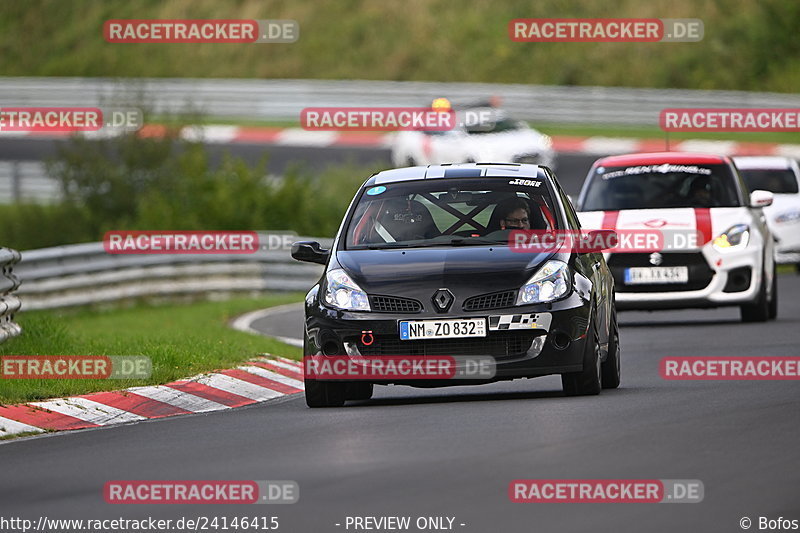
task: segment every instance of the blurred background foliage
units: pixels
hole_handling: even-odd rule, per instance
[[[8,76],[198,77],[414,80],[711,89],[795,92],[800,83],[800,2],[793,0],[622,0],[601,3],[591,0],[405,0],[401,1],[351,0],[300,2],[293,0],[139,0],[84,0],[76,3],[57,0],[30,0],[0,3],[0,74]],[[108,44],[102,38],[103,21],[117,18],[296,19],[300,25],[300,40],[291,44]],[[704,20],[705,38],[698,43],[515,43],[507,35],[508,22],[514,18],[698,18]]]
[[[311,172],[299,166],[290,167],[284,177],[266,175],[266,157],[261,164],[253,165],[229,155],[214,163],[203,143],[180,140],[177,127],[162,137],[141,137],[135,134],[90,141],[76,136],[59,148],[58,156],[48,162],[48,173],[60,180],[65,200],[55,205],[16,204],[0,206],[0,241],[5,246],[22,250],[63,244],[101,240],[105,231],[113,230],[287,230],[310,236],[333,237],[355,191],[369,175],[381,169],[348,164],[332,166],[320,172]]]

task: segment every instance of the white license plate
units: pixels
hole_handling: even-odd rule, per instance
[[[653,284],[688,283],[688,266],[676,266],[674,267],[638,267],[625,269],[624,283],[629,285],[638,284]]]
[[[402,321],[399,323],[400,329],[400,340],[407,340],[446,338],[481,337],[486,337],[486,318],[479,318],[477,319],[458,319],[436,320],[408,321]]]

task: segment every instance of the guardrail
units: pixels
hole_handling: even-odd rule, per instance
[[[251,254],[107,254],[101,242],[97,242],[25,251],[15,271],[21,283],[18,293],[23,301],[24,309],[45,309],[131,300],[239,293],[256,294],[263,291],[307,291],[321,275],[322,266],[294,261],[287,249],[261,249]],[[331,245],[332,239],[293,236],[292,240],[317,240],[326,247]],[[261,242],[268,242],[266,233],[259,233]]]
[[[501,96],[504,108],[518,118],[540,122],[607,125],[618,124],[653,126],[658,124],[659,113],[663,107],[800,107],[800,94],[670,89],[645,89],[610,87],[551,86],[512,84],[328,80],[149,79],[57,78],[27,78],[1,77],[0,82],[0,104],[27,106],[104,106],[119,105],[136,106],[145,101],[155,113],[181,113],[188,106],[210,117],[273,120],[298,120],[301,109],[310,106],[416,106],[429,104],[434,98],[445,96],[456,101],[491,96]]]
[[[0,267],[2,267],[2,276],[0,276],[0,343],[21,333],[21,329],[19,325],[14,322],[14,315],[20,308],[20,299],[12,293],[19,287],[19,280],[13,271],[13,267],[20,259],[20,252],[7,248],[0,248]]]
[[[0,161],[0,204],[23,202],[50,203],[58,202],[63,196],[60,182],[56,179],[49,177],[46,172],[45,164],[39,161]]]

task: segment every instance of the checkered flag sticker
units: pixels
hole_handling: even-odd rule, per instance
[[[489,317],[489,331],[517,330],[544,329],[545,331],[549,330],[552,316],[548,313],[534,313],[531,314],[493,315]]]

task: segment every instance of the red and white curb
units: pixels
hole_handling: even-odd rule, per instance
[[[61,398],[15,405],[0,405],[0,437],[29,432],[38,433],[53,431],[93,428],[186,414],[216,411],[253,404],[304,391],[302,365],[297,361],[279,357],[261,357],[236,368],[198,376],[162,385],[137,387],[116,391],[100,392],[66,398]]]
[[[219,125],[191,126],[182,129],[180,135],[182,139],[218,144],[253,144],[306,147],[336,147],[391,148],[394,133],[310,131],[299,128],[250,127]],[[559,153],[571,153],[593,155],[606,155],[639,152],[665,151],[668,145],[664,139],[644,139],[596,136],[587,137],[565,136],[552,136],[553,150]],[[723,155],[774,155],[800,158],[800,144],[789,144],[758,142],[741,142],[693,139],[695,140],[670,141],[669,146],[670,151],[707,152]],[[68,132],[0,132],[0,140],[4,137],[62,138],[72,135]],[[139,131],[142,136],[162,136],[166,130],[162,125],[147,125]],[[87,138],[108,136],[103,132],[89,132],[82,134]]]

